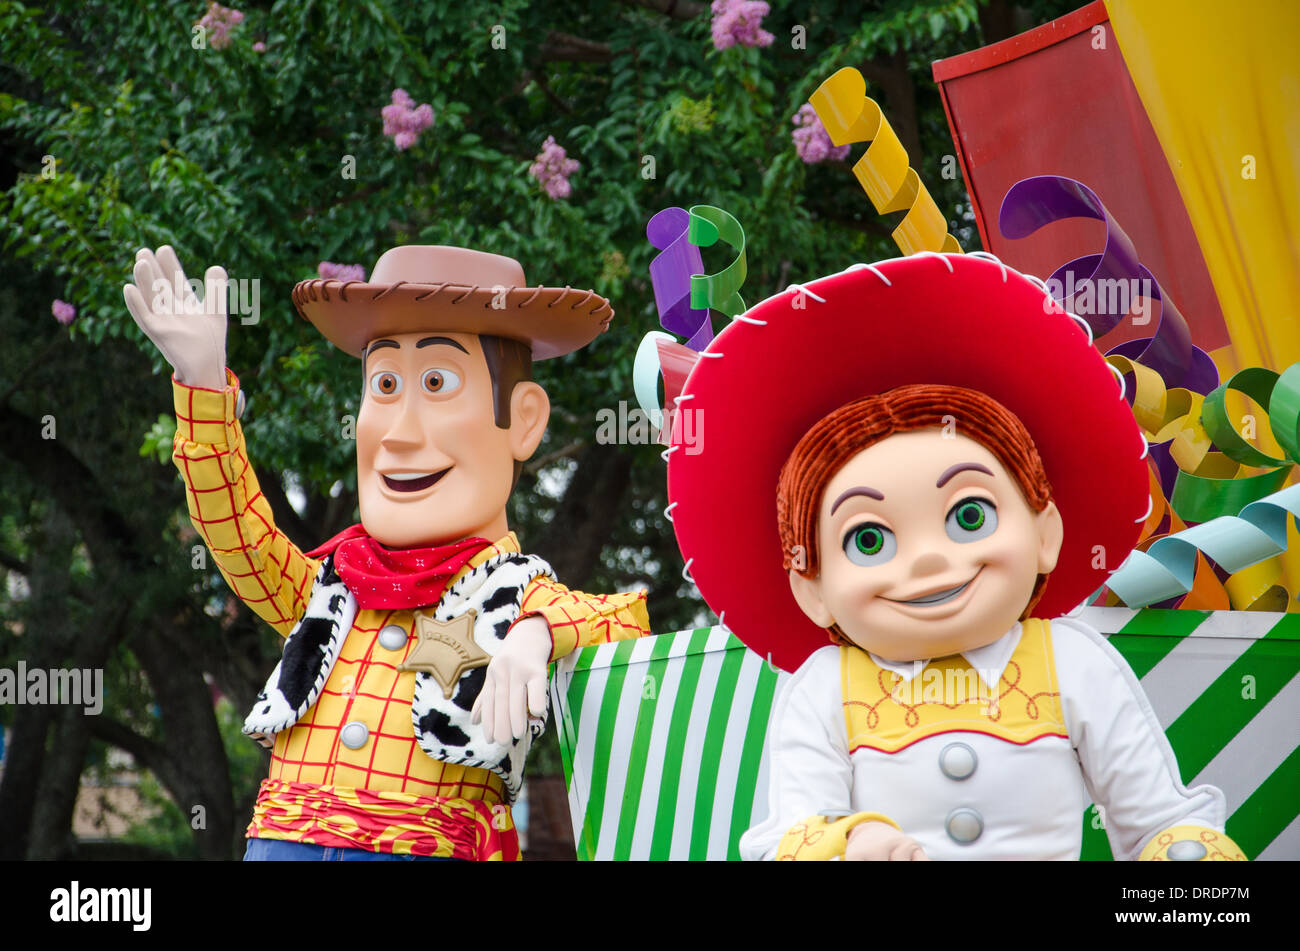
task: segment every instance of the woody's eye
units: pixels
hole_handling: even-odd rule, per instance
[[[897,551],[897,542],[893,532],[879,523],[869,522],[854,527],[847,532],[843,540],[843,547],[846,555],[852,563],[864,566],[870,566],[882,564],[890,560]]]
[[[438,394],[448,394],[458,389],[461,384],[461,378],[456,372],[443,368],[427,370],[423,376],[423,386],[428,392]]]
[[[397,374],[391,371],[378,371],[370,377],[370,391],[378,396],[390,396],[401,392],[402,386],[402,378]]]

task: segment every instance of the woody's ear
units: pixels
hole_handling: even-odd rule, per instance
[[[790,568],[789,573],[789,581],[792,593],[801,610],[817,627],[830,628],[834,623],[834,619],[826,607],[822,598],[820,578],[809,578]]]
[[[510,423],[509,431],[510,447],[514,458],[519,461],[528,460],[541,442],[549,419],[550,407],[549,397],[541,386],[531,381],[522,381],[515,384],[510,399]]]

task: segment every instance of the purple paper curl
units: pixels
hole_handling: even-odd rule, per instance
[[[687,210],[679,207],[668,207],[655,214],[647,223],[646,234],[651,244],[661,251],[651,262],[649,267],[656,305],[662,326],[669,332],[686,338],[685,346],[698,352],[706,348],[714,336],[708,309],[691,309],[690,304],[690,276],[705,273],[700,250],[688,240],[687,231],[690,216]]]

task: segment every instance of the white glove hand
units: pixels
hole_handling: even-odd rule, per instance
[[[853,827],[848,837],[845,859],[851,861],[930,861],[922,847],[913,839],[887,823],[876,821],[868,821]]]
[[[509,632],[501,648],[488,665],[483,688],[471,712],[471,723],[482,723],[486,741],[505,743],[524,736],[529,727],[529,716],[541,718],[546,712],[547,669],[553,644],[548,624],[542,616],[532,615],[516,623]]]
[[[205,274],[204,300],[200,301],[190,287],[173,249],[165,244],[154,253],[148,249],[138,250],[134,270],[134,283],[123,287],[126,304],[136,322],[172,366],[178,380],[186,385],[225,390],[227,273],[221,266],[210,267]]]

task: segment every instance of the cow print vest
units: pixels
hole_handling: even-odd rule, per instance
[[[320,565],[304,615],[287,638],[282,656],[245,721],[243,731],[269,749],[276,734],[297,722],[317,701],[358,613],[357,601],[334,570],[332,554]],[[509,802],[514,800],[521,787],[524,762],[533,739],[544,730],[545,718],[530,721],[530,729],[521,739],[487,743],[480,724],[470,723],[470,712],[485,682],[486,666],[464,671],[449,699],[430,673],[417,672],[412,707],[412,725],[417,743],[426,754],[441,762],[487,769],[503,778]],[[474,610],[473,639],[490,657],[497,653],[512,623],[518,618],[526,588],[537,577],[555,578],[549,564],[536,556],[508,553],[488,559],[445,590],[434,611],[434,620],[448,621]]]

